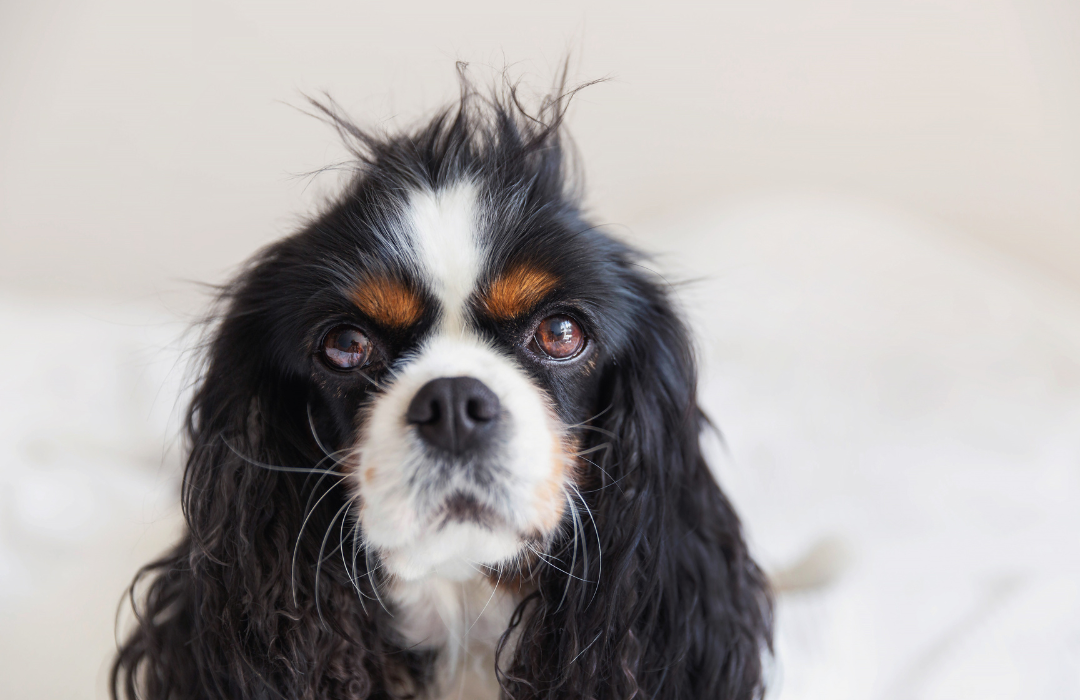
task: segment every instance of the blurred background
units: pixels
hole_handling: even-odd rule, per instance
[[[612,232],[656,253],[655,268],[669,279],[695,281],[676,290],[701,339],[702,402],[724,431],[728,449],[711,446],[719,478],[739,507],[758,558],[782,582],[771,698],[1080,698],[1080,113],[1080,4],[1067,0],[774,0],[698,3],[420,1],[415,3],[74,0],[1,1],[0,21],[0,696],[12,698],[102,698],[117,602],[136,568],[167,546],[178,533],[176,424],[184,402],[189,325],[208,301],[202,282],[221,282],[258,247],[293,230],[339,184],[334,175],[304,175],[346,157],[332,130],[301,112],[305,95],[328,91],[361,124],[406,128],[456,96],[455,60],[465,60],[479,82],[495,81],[504,67],[539,95],[570,52],[575,79],[609,78],[577,96],[568,121],[585,170],[590,209]]]

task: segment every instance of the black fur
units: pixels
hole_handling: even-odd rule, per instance
[[[567,95],[559,92],[535,115],[522,110],[512,89],[502,97],[482,98],[466,85],[461,101],[414,133],[374,136],[341,118],[331,103],[321,108],[354,146],[357,174],[342,197],[302,231],[264,250],[223,293],[223,310],[207,349],[208,361],[186,423],[189,452],[181,495],[188,533],[171,553],[141,570],[130,592],[139,623],[122,644],[112,672],[113,697],[159,699],[384,698],[422,695],[431,682],[435,654],[403,647],[376,595],[367,562],[344,557],[348,495],[316,439],[331,451],[349,445],[357,416],[377,390],[368,381],[343,381],[315,366],[314,349],[327,326],[355,315],[346,293],[359,271],[377,268],[411,280],[380,237],[399,192],[473,178],[487,196],[493,254],[485,266],[492,273],[522,259],[558,272],[562,283],[543,309],[569,309],[583,321],[594,347],[590,361],[577,370],[558,370],[521,360],[537,384],[552,397],[567,425],[585,422],[578,440],[590,452],[579,487],[593,514],[596,530],[572,547],[565,537],[552,542],[549,553],[559,564],[521,573],[529,592],[512,619],[517,643],[500,645],[503,696],[516,699],[565,698],[750,699],[762,694],[762,658],[771,643],[771,603],[763,576],[746,551],[738,518],[713,479],[698,444],[705,420],[697,406],[695,364],[688,335],[662,284],[639,264],[639,254],[584,221],[559,138]],[[426,317],[411,332],[381,330],[384,369],[415,344],[432,320]],[[512,353],[526,326],[488,323],[482,330]]]

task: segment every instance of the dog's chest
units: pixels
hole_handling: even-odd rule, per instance
[[[499,687],[495,672],[495,648],[506,629],[517,602],[514,596],[486,579],[478,577],[467,581],[453,581],[434,577],[417,582],[401,582],[394,586],[392,594],[396,610],[395,622],[406,643],[421,648],[439,650],[435,699],[494,700],[499,697]]]

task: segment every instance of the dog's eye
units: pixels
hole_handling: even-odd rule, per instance
[[[370,342],[366,336],[355,327],[342,325],[332,329],[326,336],[323,343],[323,355],[334,366],[341,369],[351,369],[363,366],[368,361],[370,354]]]
[[[534,336],[534,340],[537,346],[544,354],[553,359],[562,360],[571,358],[581,351],[585,340],[584,335],[577,323],[572,319],[564,315],[554,315],[544,319],[540,324]]]

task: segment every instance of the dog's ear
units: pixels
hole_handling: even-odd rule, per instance
[[[183,541],[165,558],[144,568],[130,590],[138,624],[121,646],[112,674],[113,696],[185,699],[213,697],[243,698],[318,697],[364,698],[379,690],[396,665],[382,658],[401,649],[386,649],[383,612],[377,605],[362,610],[341,553],[328,557],[341,537],[348,552],[350,529],[341,524],[347,513],[348,494],[333,460],[326,459],[313,436],[308,410],[315,398],[302,378],[282,367],[274,338],[281,335],[273,319],[294,317],[281,307],[290,303],[279,291],[290,288],[278,279],[285,245],[272,248],[226,292],[225,309],[208,345],[206,366],[189,412],[186,433],[189,444],[181,498],[187,529]],[[361,556],[355,585],[369,586]]]
[[[564,697],[750,700],[763,692],[762,658],[771,647],[771,602],[764,576],[749,555],[737,515],[715,481],[701,453],[699,437],[706,420],[697,405],[695,364],[689,336],[662,288],[633,265],[626,266],[623,285],[634,298],[628,345],[605,366],[594,430],[587,430],[582,470],[589,475],[573,496],[577,501],[576,536],[544,571],[538,593],[523,605],[518,625],[520,636],[515,656],[503,675],[504,690],[514,698]]]

